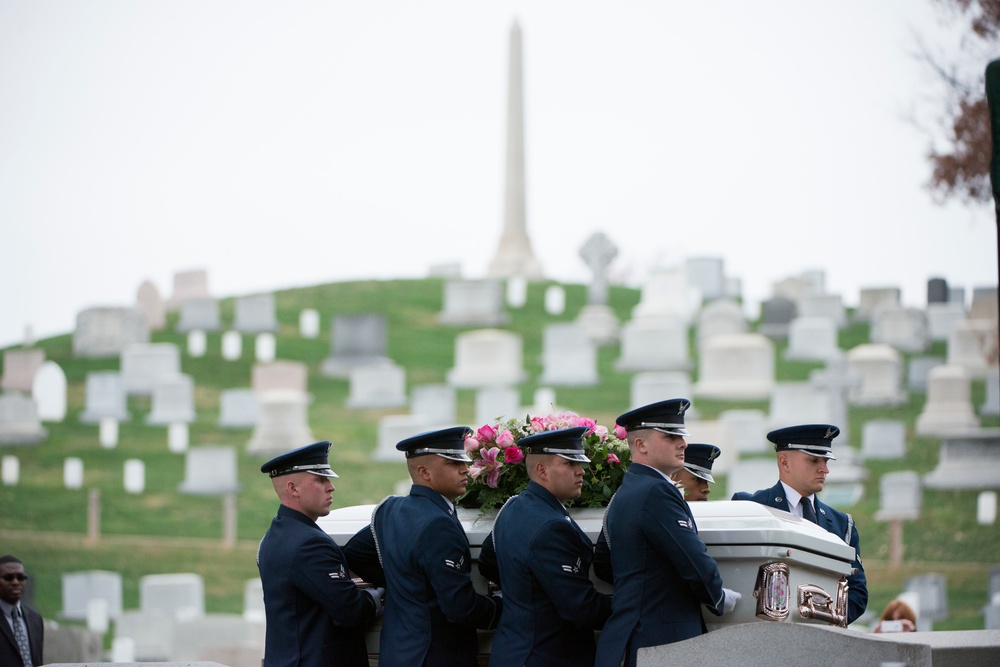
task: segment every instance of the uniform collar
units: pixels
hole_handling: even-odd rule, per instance
[[[780,483],[784,490],[785,495],[790,511],[795,512],[797,507],[798,516],[802,517],[802,511],[800,505],[801,500],[803,497],[812,498],[814,505],[814,509],[818,514],[818,508],[815,504],[816,500],[815,496],[803,496],[793,488],[781,481]]]

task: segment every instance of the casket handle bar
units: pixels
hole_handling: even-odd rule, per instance
[[[789,585],[789,566],[782,562],[773,562],[759,566],[754,591],[756,602],[756,617],[763,620],[784,621],[788,619],[790,590]],[[835,599],[820,586],[813,584],[802,584],[797,587],[797,599],[799,615],[803,618],[817,620],[842,627],[847,627],[847,596],[848,588],[846,578],[841,578],[838,584]]]

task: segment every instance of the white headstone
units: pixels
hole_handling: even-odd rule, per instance
[[[166,307],[155,284],[147,280],[142,283],[137,290],[136,303],[136,309],[141,312],[150,331],[160,330],[164,328],[166,319]]]
[[[916,422],[916,432],[920,435],[933,435],[977,427],[980,423],[974,412],[971,400],[971,379],[963,366],[956,365],[941,365],[930,370],[928,381],[927,401]]]
[[[64,460],[63,471],[64,488],[69,489],[79,489],[83,487],[84,473],[84,463],[82,459],[78,457],[68,457]]]
[[[20,467],[18,458],[13,455],[4,455],[0,464],[0,475],[3,485],[8,486],[16,486],[19,482],[19,471]]]
[[[108,606],[107,600],[96,598],[88,601],[86,607],[86,626],[89,631],[102,635],[106,633],[109,627]]]
[[[405,369],[394,364],[386,363],[376,365],[355,367],[349,373],[349,395],[345,404],[348,408],[374,408],[395,407],[405,405],[407,401],[406,392],[406,374]]]
[[[234,329],[246,333],[272,332],[277,331],[279,327],[276,316],[275,300],[273,294],[265,294],[237,298],[235,304]]]
[[[545,325],[542,334],[542,359],[543,371],[539,382],[563,386],[592,386],[598,384],[599,380],[597,369],[597,349],[583,328],[575,324],[560,323]]]
[[[618,254],[618,249],[608,237],[601,232],[596,232],[590,236],[580,249],[579,254],[592,273],[592,278],[588,288],[588,295],[587,304],[593,306],[604,306],[607,302],[608,283],[607,275],[610,264]]]
[[[475,326],[494,326],[506,324],[509,319],[503,308],[503,283],[498,280],[449,280],[444,283],[443,311],[438,315],[438,321],[444,324]]]
[[[510,332],[492,329],[463,332],[456,337],[455,350],[455,366],[447,374],[448,384],[455,387],[484,387],[502,385],[516,385],[524,380],[526,374],[522,367],[522,341],[520,336]]]
[[[219,331],[222,327],[218,300],[210,298],[197,298],[184,301],[180,306],[180,316],[177,326],[177,331],[185,332],[195,329],[199,329],[207,331]]]
[[[997,340],[997,320],[980,320],[968,319],[955,324],[948,339],[947,356],[947,363],[964,366],[972,378],[981,379],[999,373],[996,360]]]
[[[918,631],[927,631],[932,630],[930,622],[948,617],[947,592],[947,584],[945,576],[941,574],[932,573],[924,575],[920,575],[906,579],[904,585],[904,590],[908,592],[914,592],[918,594],[919,604],[916,610],[918,617]]]
[[[1000,454],[1000,428],[981,428],[941,436],[938,466],[930,473],[924,476],[924,485],[929,488],[954,490],[959,489],[1000,489],[1000,467],[996,463]]]
[[[929,303],[926,310],[929,338],[934,341],[947,341],[955,325],[966,319],[966,312],[964,306],[959,303],[944,303]]]
[[[387,355],[388,328],[385,315],[377,313],[360,313],[362,314],[338,315],[332,319],[331,334],[332,353],[324,360],[321,371],[327,377],[347,378],[350,371],[354,367],[392,362]]]
[[[911,308],[889,308],[877,309],[872,315],[870,339],[872,343],[890,345],[898,350],[905,352],[923,352],[928,348],[930,340],[926,315],[922,310]]]
[[[310,308],[301,310],[299,317],[299,326],[300,336],[307,339],[314,339],[318,337],[320,330],[321,323],[319,314],[317,310]]]
[[[67,407],[67,381],[65,373],[55,361],[45,361],[35,374],[31,389],[31,393],[37,408],[40,421],[60,422],[65,418]]]
[[[205,355],[207,348],[207,339],[206,332],[199,329],[188,331],[187,342],[187,347],[188,355],[195,358],[199,358]]]
[[[977,499],[977,523],[980,525],[995,525],[997,514],[997,493],[994,491],[983,491],[978,494]]]
[[[62,585],[62,609],[58,616],[71,620],[87,620],[89,602],[97,600],[103,602],[106,618],[115,619],[119,618],[123,610],[122,577],[121,573],[101,570],[62,573],[61,577]]]
[[[985,398],[983,403],[979,409],[980,415],[996,415],[1000,414],[1000,374],[991,374],[986,378],[985,387]]]
[[[441,422],[433,422],[423,415],[390,415],[382,417],[378,420],[378,438],[377,447],[372,457],[375,461],[402,462],[405,454],[396,449],[396,444],[402,440],[421,433],[434,430],[432,424]]]
[[[180,422],[189,423],[195,421],[196,417],[194,406],[194,379],[189,375],[179,374],[160,377],[154,386],[152,394],[151,411],[146,420],[147,424],[156,425],[162,425]]]
[[[506,288],[506,301],[508,306],[515,309],[520,309],[526,304],[527,298],[527,291],[528,281],[522,276],[514,276],[507,279]]]
[[[557,408],[556,393],[554,389],[550,387],[538,387],[535,391],[533,397],[533,404],[527,412],[536,416],[542,416],[550,414],[554,414],[561,411]]]
[[[309,397],[304,391],[291,389],[271,389],[258,393],[259,408],[258,417],[251,439],[246,446],[249,454],[272,455],[286,452],[298,446],[315,442],[308,422],[308,413]]]
[[[544,295],[544,306],[547,314],[557,316],[562,314],[565,310],[565,292],[564,288],[558,285],[551,285],[546,288]]]
[[[741,306],[732,300],[719,299],[706,304],[699,312],[697,316],[697,336],[699,347],[703,346],[706,341],[720,335],[741,334],[748,331],[748,324]]]
[[[862,455],[865,460],[897,460],[905,458],[906,450],[906,424],[900,420],[874,419],[864,422],[862,434]]]
[[[896,287],[880,287],[878,288],[861,288],[859,295],[859,303],[854,315],[857,319],[866,321],[870,320],[876,311],[885,308],[900,308],[901,291]]]
[[[276,354],[276,340],[274,334],[267,332],[257,334],[255,341],[255,359],[259,362],[269,362],[274,361]]]
[[[78,313],[73,338],[73,357],[99,358],[119,356],[128,345],[149,342],[149,331],[142,313],[132,308],[102,307],[88,309]]]
[[[683,320],[673,317],[656,318],[648,316],[640,320],[633,320],[624,325],[621,331],[621,355],[614,365],[617,371],[663,371],[688,370],[691,364],[689,354],[688,327]]]
[[[655,371],[635,373],[632,378],[630,384],[630,397],[629,408],[633,409],[653,403],[674,398],[691,396],[691,382],[687,372],[671,371],[664,372]]]
[[[258,415],[258,400],[255,392],[251,389],[230,389],[221,391],[220,398],[220,415],[218,425],[223,428],[250,428],[256,423]]]
[[[478,425],[495,423],[499,420],[520,416],[520,400],[518,391],[512,388],[498,387],[486,387],[477,391],[475,398],[475,423]]]
[[[928,387],[929,373],[934,367],[945,364],[944,359],[939,357],[912,356],[908,358],[907,373],[907,387],[909,391],[921,393],[926,393]]]
[[[188,494],[217,495],[239,491],[237,457],[234,447],[216,446],[202,446],[189,449],[186,454],[185,463],[185,476],[183,481],[178,487],[179,492]]]
[[[836,424],[841,423],[836,418],[834,402],[829,391],[808,382],[781,382],[775,384],[771,396],[769,422],[772,429],[799,423],[819,423]]]
[[[99,423],[99,441],[102,447],[106,449],[112,449],[117,446],[119,438],[119,422],[113,417],[102,417]]]
[[[411,391],[410,408],[411,414],[421,416],[433,423],[449,424],[456,422],[456,390],[452,387],[443,385],[426,385],[414,386]]]
[[[116,663],[131,663],[136,661],[136,642],[134,638],[130,637],[115,637],[112,641],[110,656],[111,662]]]
[[[134,494],[140,494],[144,492],[145,486],[145,465],[143,461],[139,459],[126,459],[123,465],[124,489],[127,493]]]
[[[699,290],[703,298],[707,301],[726,297],[726,279],[724,269],[724,260],[720,257],[688,258],[685,263],[685,270],[688,283]]]
[[[0,445],[9,444],[35,444],[45,439],[49,433],[43,428],[39,420],[34,400],[28,396],[17,392],[0,394]]]
[[[837,326],[833,319],[826,317],[800,317],[795,318],[790,324],[788,331],[788,347],[785,353],[785,358],[793,360],[807,360],[824,361],[839,354]]]
[[[207,270],[202,269],[176,271],[173,277],[173,288],[172,293],[166,304],[168,309],[177,309],[184,302],[190,299],[209,298]]]
[[[124,653],[130,649],[133,656],[130,662],[162,662],[170,659],[175,626],[175,620],[173,615],[160,610],[145,612],[138,610],[124,610],[115,625],[115,643],[126,642],[118,647]]]
[[[848,372],[860,378],[860,385],[848,390],[848,400],[853,405],[897,405],[906,401],[906,396],[902,389],[902,358],[898,351],[889,345],[879,344],[862,344],[851,349],[847,354]]]
[[[719,421],[729,426],[732,445],[737,455],[741,456],[746,453],[770,451],[771,446],[765,435],[769,430],[766,414],[762,410],[746,409],[736,409],[721,412],[718,417]]]
[[[918,472],[907,470],[887,473],[880,478],[880,509],[876,512],[875,517],[877,521],[900,520],[912,520],[920,517],[922,506],[922,491],[920,477]]]
[[[239,332],[231,330],[224,333],[221,340],[222,354],[223,359],[230,361],[237,360],[242,356],[242,336]]]
[[[156,385],[162,378],[179,374],[181,369],[180,352],[176,345],[169,343],[144,343],[130,345],[122,352],[120,362],[122,382],[128,395],[151,395]]]
[[[843,328],[847,323],[847,317],[842,296],[838,294],[820,294],[816,295],[805,295],[798,303],[798,316],[807,318],[816,317],[823,317],[832,319],[838,329]]]
[[[204,586],[202,576],[194,573],[180,573],[176,574],[155,574],[142,576],[139,580],[139,589],[140,610],[144,612],[161,611],[179,621],[201,618],[205,615]]]
[[[741,461],[732,466],[727,474],[726,489],[727,498],[738,492],[754,492],[758,490],[769,488],[775,484],[778,476],[777,466],[773,458],[761,459],[756,458]]]
[[[168,424],[168,448],[171,453],[182,453],[188,450],[189,443],[189,430],[188,423],[184,422],[173,422]]]
[[[667,318],[680,320],[686,327],[701,303],[701,292],[688,284],[685,267],[676,265],[675,267],[657,267],[651,271],[641,289],[640,301],[632,312],[632,321],[637,322],[648,317],[660,320]]]
[[[765,336],[755,333],[716,336],[705,342],[700,359],[699,380],[693,388],[696,396],[726,400],[748,400],[768,398],[775,384],[774,344]]]
[[[261,579],[258,577],[253,579],[247,580],[244,586],[243,611],[242,610],[243,619],[250,622],[265,622],[265,609],[262,583]]]
[[[307,391],[308,373],[308,367],[304,362],[280,360],[282,361],[262,362],[256,363],[252,370],[252,388],[259,393],[272,390],[292,390],[305,393]]]

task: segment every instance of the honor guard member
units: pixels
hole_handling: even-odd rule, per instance
[[[685,459],[683,468],[672,475],[672,479],[683,486],[685,500],[689,502],[707,501],[711,490],[709,485],[715,482],[712,472],[713,461],[721,454],[720,448],[714,445],[698,443],[689,443],[684,452]]]
[[[684,425],[684,413],[691,405],[686,399],[673,399],[645,406],[620,415],[615,422],[626,430],[632,462],[605,514],[605,528],[614,576],[615,591],[612,603],[612,613],[600,636],[595,664],[636,666],[637,649],[679,641],[704,634],[707,630],[701,611],[703,606],[716,616],[732,610],[742,595],[724,588],[717,564],[708,554],[688,505],[669,476],[684,466],[687,432]]]
[[[476,593],[471,578],[471,554],[468,539],[457,515],[454,500],[465,491],[468,480],[468,465],[471,461],[464,448],[464,442],[471,429],[463,426],[417,435],[399,442],[396,447],[405,453],[409,473],[413,483],[408,496],[389,496],[373,510],[370,526],[356,534],[348,544],[349,559],[356,572],[371,582],[383,577],[387,593],[381,633],[379,667],[477,667],[478,629],[494,629],[502,611],[502,598]],[[373,552],[380,562],[382,573],[375,571]]]
[[[582,439],[587,427],[575,427],[538,433],[521,439],[517,444],[524,452],[529,483],[524,491],[508,500],[497,516],[492,534],[485,540],[480,558],[480,570],[489,579],[501,583],[505,608],[493,640],[490,667],[573,667],[593,664],[595,653],[594,631],[602,629],[611,611],[611,596],[597,592],[589,576],[593,552],[593,543],[569,515],[564,504],[580,498],[584,476],[583,465],[591,464],[584,452]],[[498,575],[489,565],[498,565]]]
[[[840,433],[839,427],[827,424],[808,424],[777,429],[767,434],[768,440],[775,444],[780,481],[772,487],[752,493],[736,492],[731,500],[749,500],[794,514],[816,524],[840,538],[855,550],[854,571],[848,578],[848,599],[847,622],[851,623],[865,612],[868,598],[866,579],[860,555],[859,535],[851,515],[840,512],[819,501],[815,494],[822,490],[829,470],[827,460],[837,460],[832,451],[832,442]]]
[[[329,468],[328,455],[331,443],[325,441],[302,447],[273,458],[261,467],[261,472],[268,474],[281,503],[277,513],[258,548],[257,562],[262,582],[266,619],[266,631],[263,667],[284,667],[317,665],[367,667],[368,661],[364,634],[367,625],[381,613],[383,589],[359,589],[351,579],[344,554],[334,540],[315,524],[318,518],[329,514],[335,487],[330,479],[338,476]]]

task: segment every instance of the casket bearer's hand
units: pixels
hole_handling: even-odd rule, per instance
[[[362,589],[363,591],[371,596],[374,602],[376,611],[376,616],[381,616],[383,609],[383,598],[385,593],[385,589],[380,587],[375,588],[368,588]]]
[[[742,594],[736,591],[727,588],[723,588],[724,594],[724,604],[723,613],[728,613],[734,610],[737,602],[742,598]]]

